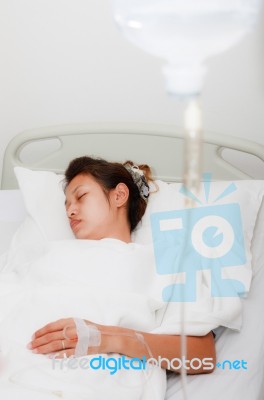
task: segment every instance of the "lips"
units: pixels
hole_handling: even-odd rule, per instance
[[[79,223],[82,221],[80,220],[71,220],[70,223],[71,229],[74,230]]]

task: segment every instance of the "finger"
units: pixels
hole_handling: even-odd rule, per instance
[[[42,336],[48,333],[54,332],[62,330],[67,325],[73,325],[74,327],[74,322],[73,318],[66,318],[64,319],[60,319],[56,321],[50,323],[38,330],[33,334],[32,339],[34,339]]]
[[[55,332],[49,333],[31,341],[32,342],[28,343],[27,348],[32,349],[34,349],[40,346],[42,346],[49,343],[60,340],[63,340],[64,338],[62,334],[62,331],[57,331],[59,332]]]
[[[62,332],[63,338],[63,339],[70,340],[77,340],[78,337],[76,329],[76,325],[74,323],[74,326],[69,325],[65,325],[65,326]]]
[[[52,353],[69,350],[74,349],[75,352],[76,342],[72,341],[58,340],[57,341],[53,341],[43,345],[36,347],[32,349],[32,352],[38,354],[47,354]]]
[[[77,341],[78,338],[76,332],[76,328],[72,328],[66,325],[67,330],[64,333],[64,330],[48,333],[31,341],[27,346],[28,349],[33,349],[40,346],[47,344],[51,342],[60,340]]]

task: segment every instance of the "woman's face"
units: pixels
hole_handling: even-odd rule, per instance
[[[116,208],[113,200],[114,190],[110,191],[108,200],[102,188],[91,175],[79,174],[68,185],[65,192],[66,198],[65,202],[67,215],[73,232],[76,238],[81,239],[87,239],[96,240],[111,236],[115,225],[116,213]]]

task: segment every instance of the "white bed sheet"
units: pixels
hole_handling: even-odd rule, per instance
[[[241,332],[237,332],[226,329],[219,328],[217,332],[216,345],[217,361],[221,363],[225,360],[244,360],[247,364],[247,369],[230,370],[219,367],[210,375],[187,376],[188,390],[188,400],[216,400],[220,399],[231,400],[235,399],[246,400],[264,400],[264,319],[263,315],[264,293],[264,252],[263,248],[264,238],[264,204],[262,204],[257,221],[252,242],[253,268],[254,277],[248,298],[243,300],[244,305],[243,314],[244,323]],[[25,211],[19,190],[13,191],[0,191],[0,252],[2,259],[2,266],[5,255],[4,253],[7,249],[13,234],[24,218]],[[180,376],[171,373],[168,378],[168,384],[166,400],[182,399],[181,384]],[[12,392],[7,395],[12,400]],[[233,383],[239,380],[239,384]]]
[[[126,398],[132,400],[164,400],[166,385],[165,371],[156,367],[147,380],[143,371],[134,372],[121,369],[113,379],[108,370],[100,369],[94,374],[81,369],[70,369],[63,371],[58,368],[52,369],[53,361],[32,354],[25,346],[35,330],[49,322],[70,315],[112,326],[122,325],[141,331],[151,331],[157,324],[155,310],[163,306],[152,287],[156,278],[154,262],[150,262],[152,254],[151,248],[133,243],[127,244],[115,239],[105,239],[101,241],[80,241],[76,240],[58,241],[39,244],[39,249],[35,244],[30,250],[27,246],[19,255],[19,271],[5,275],[1,281],[2,292],[0,298],[6,302],[0,306],[1,322],[0,342],[6,362],[2,377],[5,387],[9,384],[11,390],[13,385],[9,380],[13,375],[14,367],[22,386],[29,383],[34,376],[34,387],[65,391],[67,399],[69,392],[76,393],[84,392],[92,398],[100,400],[106,397],[115,400]],[[36,363],[42,372],[38,374],[32,366]],[[23,363],[24,371],[19,374],[19,365]],[[16,298],[13,307],[6,307]],[[127,380],[133,384],[122,386]],[[47,400],[53,396],[48,391]],[[27,260],[31,261],[24,264],[20,260]],[[109,260],[111,260],[111,267],[109,270]],[[137,280],[141,273],[141,281]]]
[[[9,244],[11,241],[12,237],[20,224],[24,220],[26,213],[22,196],[19,190],[1,190],[0,193],[0,255],[4,253],[8,248]]]

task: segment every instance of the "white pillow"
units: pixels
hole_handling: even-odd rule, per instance
[[[248,242],[251,241],[256,220],[264,194],[264,180],[242,180],[238,181],[218,181],[210,183],[209,196],[207,200],[205,193],[202,192],[201,204],[196,203],[196,207],[203,207],[215,205],[235,203],[240,206],[245,235]],[[185,200],[186,196],[180,192],[183,183],[177,183],[169,184],[159,180],[155,182],[159,189],[154,193],[155,187],[151,185],[153,192],[149,198],[147,209],[140,223],[135,230],[133,235],[135,240],[144,243],[148,243],[152,240],[151,227],[150,228],[151,221],[150,217],[152,213],[174,210],[180,210],[185,208]],[[229,185],[233,185],[233,192],[215,202],[218,196],[222,194]]]
[[[58,175],[52,172],[44,171],[34,171],[20,167],[15,167],[15,172],[24,200],[26,208],[28,213],[38,226],[43,236],[47,240],[55,240],[72,239],[74,236],[69,225],[64,206],[65,198],[62,188],[63,175]],[[226,181],[218,181],[204,184],[204,193],[200,197],[201,204],[196,205],[199,213],[209,207],[215,206],[216,214],[218,208],[224,205],[236,204],[240,208],[242,228],[244,236],[244,244],[246,260],[242,269],[236,268],[228,268],[228,276],[235,279],[237,273],[243,276],[247,291],[248,290],[251,278],[251,254],[250,247],[257,216],[264,193],[264,181],[249,180],[232,182]],[[143,244],[152,242],[151,217],[153,213],[175,210],[183,210],[185,205],[185,194],[181,192],[182,184],[180,183],[168,184],[161,181],[155,181],[159,189],[150,195],[146,212],[142,220],[138,225],[132,236],[133,240]],[[156,189],[153,184],[152,189]]]
[[[74,237],[67,219],[64,202],[65,202],[65,197],[63,191],[63,182],[64,176],[47,171],[32,171],[32,170],[20,167],[15,167],[14,170],[24,201],[27,212],[37,224],[44,238],[48,240],[73,239]]]
[[[231,256],[235,255],[237,263],[232,264],[227,260],[230,263],[225,265],[226,258],[219,259],[218,265],[221,269],[222,278],[233,279],[242,283],[244,287],[240,288],[241,292],[237,289],[240,295],[246,295],[249,290],[252,276],[252,258],[251,245],[254,229],[259,211],[264,195],[264,181],[251,180],[231,182],[227,181],[219,181],[202,184],[203,189],[199,197],[200,203],[196,204],[196,211],[201,214],[208,209],[211,217],[218,214],[220,209],[220,217],[223,208],[234,207],[240,213],[241,219],[241,228],[235,230],[234,241],[239,243],[230,250]],[[154,240],[154,246],[158,239],[153,236],[153,229],[151,229],[151,216],[153,219],[154,213],[161,213],[165,218],[167,213],[173,210],[176,215],[180,215],[185,207],[185,200],[186,196],[182,189],[182,183],[170,184],[160,181],[156,181],[160,189],[151,195],[146,212],[141,222],[137,227],[133,234],[133,240],[142,243],[149,243]],[[259,234],[258,223],[257,226],[258,230],[255,229],[256,242],[253,247],[255,251],[260,249],[261,245],[258,240]],[[165,262],[169,263],[167,257],[160,268],[162,274],[170,273],[164,267]],[[170,252],[167,239],[161,255],[163,258],[165,252]],[[196,270],[206,270],[206,259],[200,269],[198,266]],[[175,241],[176,254],[182,247]],[[193,246],[190,239],[187,245],[190,252]],[[192,263],[195,256],[191,255],[189,259]],[[155,245],[162,247],[162,238],[160,242]],[[255,262],[254,274],[258,267]],[[229,222],[230,215],[227,215],[227,221]],[[240,256],[239,252],[244,254]],[[211,214],[210,209],[214,212]],[[262,231],[264,227],[262,224]]]
[[[63,191],[63,182],[64,176],[48,171],[33,171],[29,169],[21,167],[14,167],[15,173],[24,201],[27,212],[37,224],[47,240],[55,240],[72,239],[74,236],[70,228],[67,217],[64,204],[65,198]],[[215,204],[226,204],[235,203],[240,206],[243,225],[246,242],[250,246],[257,215],[264,195],[264,180],[243,180],[231,182],[237,188],[233,192],[214,203],[214,200],[230,185],[230,181],[221,181],[211,182],[209,200],[201,199],[202,204],[197,206],[204,207]],[[149,198],[147,209],[141,221],[133,233],[133,239],[138,242],[143,243],[150,243],[152,239],[150,220],[150,215],[157,212],[173,210],[182,210],[185,206],[185,195],[179,192],[183,185],[180,183],[169,184],[162,181],[155,181],[159,189],[154,193],[155,185],[150,185],[153,192]]]

